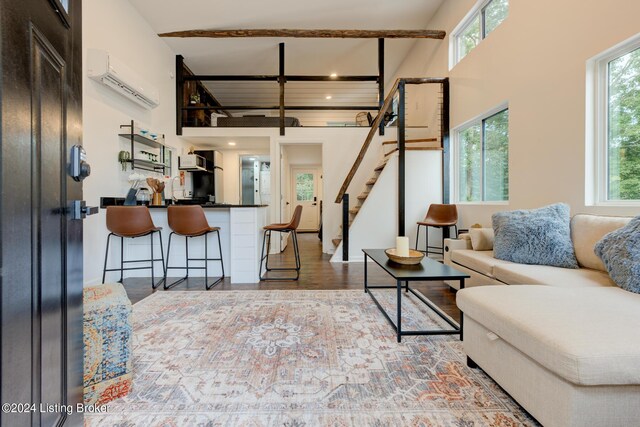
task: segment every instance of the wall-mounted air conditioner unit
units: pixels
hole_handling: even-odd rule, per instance
[[[87,60],[88,76],[92,79],[97,81],[109,87],[115,91],[136,103],[148,109],[156,108],[159,104],[159,93],[157,89],[144,80],[121,61],[110,55],[105,51],[94,49],[88,49]]]

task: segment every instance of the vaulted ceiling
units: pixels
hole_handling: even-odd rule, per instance
[[[321,1],[299,0],[184,0],[175,1],[129,0],[157,33],[197,29],[354,29],[370,30],[383,29],[426,29],[443,0],[325,0]],[[285,73],[289,75],[374,75],[378,73],[377,45],[376,39],[341,39],[247,38],[214,39],[200,38],[163,38],[173,51],[184,56],[186,63],[195,74],[278,74],[278,44],[285,41]],[[316,83],[300,82],[287,84],[287,105],[377,105],[377,89],[375,82],[362,84],[345,82]],[[278,85],[273,82],[207,82],[206,84],[223,105],[277,105],[279,97]],[[411,39],[387,39],[385,51],[385,69],[387,81],[391,79],[415,41]],[[287,115],[304,116],[306,125],[317,125],[332,121],[353,121],[357,111],[335,111],[331,112],[293,112]]]
[[[194,29],[253,29],[257,28],[344,29],[424,29],[443,0],[325,0],[321,1],[299,0],[193,0],[168,1],[147,0],[129,0],[157,33]],[[196,73],[246,74],[277,73],[278,42],[286,42],[286,74],[377,74],[376,40],[342,39],[274,39],[270,38],[234,39],[188,39],[170,38],[164,39],[175,52],[183,55],[188,66]],[[386,68],[389,76],[395,71],[413,44],[413,40],[387,40]]]

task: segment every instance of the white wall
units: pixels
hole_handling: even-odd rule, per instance
[[[509,17],[476,48],[449,72],[448,67],[448,38],[439,43],[431,40],[418,41],[398,72],[401,76],[449,76],[451,85],[451,126],[455,127],[508,100],[510,111],[510,201],[508,206],[459,205],[462,224],[467,226],[476,222],[489,225],[492,212],[507,209],[532,208],[560,201],[570,204],[572,211],[624,215],[638,214],[638,208],[585,206],[585,132],[586,60],[637,33],[640,2],[629,1],[609,2],[594,0],[549,0],[525,1],[511,0]],[[451,31],[475,4],[475,0],[445,1],[427,28]],[[433,116],[432,111],[426,110],[424,116]]]
[[[124,197],[129,186],[127,178],[131,171],[123,172],[117,160],[119,150],[127,150],[128,144],[124,138],[118,138],[119,126],[133,119],[166,136],[166,144],[177,148],[176,156],[180,154],[185,145],[175,136],[175,81],[169,74],[174,72],[175,55],[148,25],[127,0],[84,0],[83,5],[83,49],[95,48],[105,50],[125,62],[136,72],[160,90],[160,106],[150,111],[142,108],[104,86],[86,77],[86,63],[83,67],[83,100],[84,144],[92,170],[91,176],[84,181],[84,197],[89,206],[98,206],[100,196],[113,196]],[[86,284],[100,283],[103,257],[108,232],[105,226],[105,211],[101,210],[99,214],[86,219],[84,229],[84,279]]]
[[[398,154],[393,154],[354,220],[349,231],[349,261],[363,261],[362,249],[371,248],[389,248],[395,246],[395,239],[398,234],[398,213],[397,209],[398,193]],[[406,193],[405,216],[405,235],[409,236],[411,249],[415,246],[417,223],[424,218],[427,208],[432,203],[440,203],[442,195],[441,186],[441,151],[407,151],[406,156]],[[430,228],[430,243],[434,246],[442,246],[441,232]],[[342,262],[342,243],[332,258],[332,262]],[[421,229],[420,249],[425,247],[425,229]]]

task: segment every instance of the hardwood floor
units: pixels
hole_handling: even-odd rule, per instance
[[[281,282],[273,281],[254,284],[231,284],[227,277],[222,284],[213,288],[210,292],[225,290],[290,290],[294,289],[321,290],[363,289],[363,263],[329,263],[330,255],[322,254],[321,245],[316,233],[300,233],[299,240],[302,267],[299,282]],[[192,278],[167,291],[160,288],[154,292],[151,288],[150,278],[130,278],[124,280],[124,286],[133,304],[156,292],[191,291],[204,291],[204,278]],[[458,320],[460,312],[455,304],[455,291],[443,282],[420,282],[412,283],[413,287],[421,292],[454,319]],[[390,278],[379,266],[369,262],[369,284],[392,284]],[[270,257],[270,265],[294,265],[293,246],[289,245],[283,253]],[[272,277],[278,277],[277,273],[272,272]]]

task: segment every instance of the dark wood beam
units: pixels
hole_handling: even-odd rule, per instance
[[[252,37],[297,38],[377,38],[403,38],[444,39],[446,32],[439,30],[343,30],[321,29],[221,29],[217,30],[213,29],[209,30],[197,29],[199,30],[190,30],[160,33],[159,37],[168,37],[191,38],[195,37],[214,38],[248,38]]]
[[[280,135],[283,136],[285,135],[285,85],[286,81],[285,76],[285,45],[282,41],[279,45],[279,74],[278,78],[279,88],[279,113]]]

